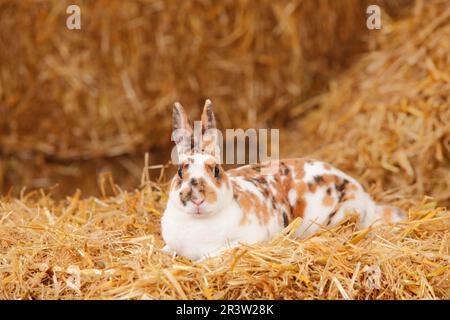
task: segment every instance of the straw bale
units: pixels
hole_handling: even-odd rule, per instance
[[[281,125],[290,119],[286,110],[321,90],[333,76],[348,65],[355,55],[366,50],[365,10],[367,1],[354,0],[336,1],[327,0],[249,1],[138,1],[126,2],[118,0],[78,1],[81,9],[81,30],[68,30],[65,26],[69,1],[26,1],[4,0],[0,2],[0,162],[8,176],[2,176],[6,190],[11,186],[38,185],[46,179],[48,188],[66,179],[58,168],[61,162],[87,177],[92,170],[83,161],[97,159],[118,163],[121,156],[140,156],[145,151],[150,151],[153,163],[163,163],[161,154],[166,155],[170,145],[170,113],[172,101],[179,100],[194,110],[192,116],[198,116],[197,107],[209,96],[215,102],[218,118],[224,128],[256,126]],[[27,169],[30,163],[36,163],[56,179],[49,179]],[[119,175],[116,180],[126,183]]]
[[[386,201],[419,200],[425,195],[431,196],[443,205],[450,205],[450,20],[450,7],[448,1],[435,0],[419,3],[413,10],[414,14],[405,19],[393,21],[382,28],[377,41],[379,47],[366,55],[340,77],[330,84],[328,91],[304,104],[312,111],[298,121],[290,132],[299,132],[295,135],[285,135],[285,142],[297,157],[301,153],[331,162],[340,168],[360,178],[371,191],[386,190],[380,198]],[[298,110],[291,110],[291,116],[303,113],[301,106]]]
[[[66,8],[71,1],[6,1],[0,3],[0,59],[3,63],[0,78],[2,105],[1,133],[0,144],[6,154],[21,154],[39,152],[56,159],[88,159],[101,156],[117,156],[168,144],[167,139],[170,126],[169,107],[176,98],[194,107],[206,96],[212,97],[220,109],[221,119],[226,127],[241,126],[257,121],[264,122],[278,114],[285,119],[282,111],[298,101],[317,83],[325,81],[320,73],[329,76],[334,69],[339,69],[353,54],[363,50],[362,29],[365,14],[364,1],[355,0],[339,1],[264,1],[260,2],[238,1],[157,1],[81,1],[82,30],[72,31],[65,28]]]

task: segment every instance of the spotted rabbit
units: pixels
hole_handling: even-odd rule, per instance
[[[194,148],[193,130],[180,103],[175,103],[173,111],[173,132],[172,137],[177,146],[179,167],[177,173],[172,179],[168,203],[161,222],[163,238],[166,244],[163,251],[174,252],[194,260],[218,254],[223,249],[242,243],[249,244],[271,239],[297,217],[302,217],[302,223],[296,232],[298,236],[307,236],[323,227],[331,227],[343,219],[346,213],[359,213],[361,228],[376,223],[393,223],[403,219],[401,211],[395,207],[376,204],[356,180],[339,170],[324,162],[304,158],[280,160],[276,162],[276,171],[269,174],[264,171],[275,162],[248,165],[224,172],[219,160],[218,136],[211,102],[207,99],[201,118],[201,146]]]

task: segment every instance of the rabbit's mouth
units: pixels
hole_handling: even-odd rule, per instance
[[[197,204],[191,201],[188,201],[188,202],[184,204],[185,209],[183,210],[187,211],[187,213],[191,215],[198,216],[204,215],[208,211],[206,207],[207,207],[207,204],[204,202],[200,204]]]
[[[201,218],[209,216],[212,214],[211,208],[208,208],[206,204],[205,205],[197,206],[193,205],[190,209],[190,214],[196,218]]]
[[[196,209],[195,214],[198,215],[202,214],[202,209],[200,207],[196,207],[195,209],[195,211]]]

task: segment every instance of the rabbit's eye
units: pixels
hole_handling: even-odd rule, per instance
[[[181,179],[183,175],[181,165],[178,169],[178,175]]]
[[[220,173],[219,167],[217,166],[215,166],[214,169],[214,174],[215,178],[218,178]]]

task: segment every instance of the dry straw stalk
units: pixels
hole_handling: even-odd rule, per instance
[[[317,235],[305,240],[296,239],[292,234],[299,220],[294,221],[283,233],[272,241],[255,245],[244,245],[226,252],[222,256],[195,263],[182,257],[173,257],[161,252],[162,242],[159,232],[159,221],[167,196],[162,188],[147,182],[145,187],[132,193],[121,191],[114,197],[80,199],[78,193],[61,202],[55,202],[48,195],[36,193],[24,195],[21,199],[7,198],[0,199],[0,298],[7,299],[318,299],[450,299],[450,251],[449,244],[450,212],[426,199],[409,210],[410,221],[404,224],[360,230],[355,229],[356,217],[351,217],[333,229],[324,229]]]

